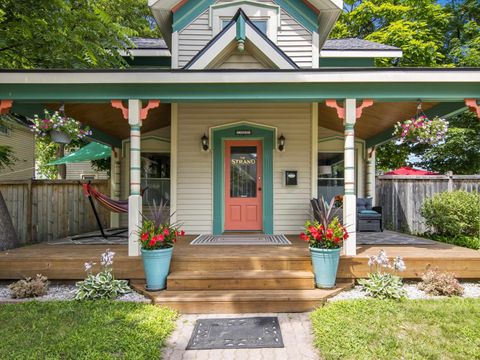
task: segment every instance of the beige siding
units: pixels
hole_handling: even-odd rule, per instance
[[[7,134],[0,133],[0,145],[11,147],[17,160],[12,168],[0,169],[0,181],[13,180],[24,180],[34,178],[34,135],[29,129],[16,125],[8,125],[12,127]]]
[[[278,41],[277,45],[301,68],[312,68],[312,44],[313,40],[311,32],[307,30],[286,12],[282,9],[281,14],[281,27],[278,33]]]
[[[218,68],[221,69],[265,69],[266,67],[258,60],[253,56],[247,53],[246,52],[242,53],[237,50],[230,55]]]
[[[309,104],[179,104],[179,130],[177,219],[189,233],[211,233],[212,229],[213,196],[212,187],[212,152],[204,152],[200,150],[199,137],[211,127],[241,121],[246,121],[278,127],[279,133],[283,133],[287,140],[285,153],[274,151],[274,232],[279,233],[298,233],[301,229],[309,211],[310,187],[310,151],[311,147],[310,134],[311,108]],[[299,187],[283,187],[282,170],[299,170]]]
[[[95,171],[92,167],[90,161],[85,162],[66,164],[67,175],[66,180],[75,180],[82,179],[83,176],[94,176],[96,180],[104,180],[109,178],[107,171]]]
[[[312,44],[313,40],[312,33],[306,29],[284,10],[281,10],[280,20],[281,26],[278,32],[278,41],[277,45],[301,68],[312,68]],[[201,50],[202,50],[213,37],[212,28],[209,27],[209,11],[207,10],[199,16],[190,24],[179,32],[178,39],[178,67],[183,67]],[[220,2],[230,2],[233,0],[221,0]],[[272,1],[266,0],[262,2],[275,3]],[[249,68],[249,63],[245,62],[246,68]]]
[[[212,38],[212,29],[209,27],[208,10],[207,10],[194,20],[194,21],[179,32],[178,41],[178,62],[179,68],[184,67],[199,51],[203,49]]]

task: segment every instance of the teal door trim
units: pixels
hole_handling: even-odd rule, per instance
[[[263,176],[262,183],[263,195],[262,199],[263,217],[263,232],[266,234],[273,234],[273,153],[275,150],[275,139],[276,129],[248,124],[232,124],[225,127],[211,129],[213,160],[213,235],[219,235],[224,232],[225,206],[225,169],[224,162],[225,140],[263,140]],[[247,135],[236,135],[237,129],[251,133]]]

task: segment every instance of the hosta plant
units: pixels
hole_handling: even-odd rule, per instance
[[[367,279],[360,279],[358,282],[367,293],[369,296],[380,299],[392,299],[399,300],[405,298],[406,294],[401,277],[395,273],[405,271],[406,267],[402,257],[398,256],[391,261],[387,256],[385,251],[381,250],[377,256],[371,256],[369,259],[368,264],[371,270]]]
[[[395,127],[394,133],[393,135],[398,137],[401,142],[408,142],[414,144],[434,144],[442,140],[445,136],[448,129],[448,121],[438,117],[431,119],[423,115],[421,115],[402,122],[398,122]]]
[[[102,270],[96,274],[93,274],[93,268],[97,263],[89,262],[85,263],[85,270],[88,274],[85,280],[76,283],[77,289],[75,296],[75,300],[90,300],[113,299],[130,292],[131,290],[126,280],[118,280],[114,278],[112,266],[115,253],[108,249],[101,255],[100,264]]]
[[[418,288],[424,291],[428,294],[436,296],[460,296],[463,294],[464,290],[463,286],[459,283],[454,274],[445,272],[442,272],[437,269],[428,269],[422,276],[422,281],[418,284]]]
[[[49,284],[48,278],[37,273],[36,277],[32,278],[28,277],[22,280],[20,280],[8,286],[9,289],[13,298],[27,298],[38,297],[46,295],[48,290]]]

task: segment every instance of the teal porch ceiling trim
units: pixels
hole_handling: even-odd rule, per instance
[[[436,116],[448,118],[460,113],[467,109],[464,102],[452,102],[450,103],[441,103],[430,109],[424,112],[429,117],[434,117]],[[393,135],[394,127],[388,129],[371,138],[366,140],[366,147],[368,148],[379,145],[393,139]]]
[[[267,129],[259,126],[242,124],[234,124],[224,128],[212,129],[213,145],[213,187],[214,191],[213,204],[213,234],[218,235],[224,233],[225,205],[225,169],[224,154],[225,150],[224,145],[224,140],[235,140],[258,139],[263,140],[263,182],[262,186],[263,192],[263,232],[266,234],[273,234],[273,155],[275,140],[275,129]],[[253,135],[243,136],[236,136],[235,130],[251,130]]]
[[[335,99],[356,98],[371,98],[377,101],[415,101],[420,97],[426,102],[457,102],[467,98],[480,98],[480,87],[478,83],[376,83],[267,83],[256,84],[240,83],[192,84],[192,83],[163,84],[147,83],[104,84],[100,83],[95,84],[0,84],[0,99],[28,102],[108,102],[112,99],[138,99],[142,100],[157,99],[164,103],[177,102],[281,102],[317,102],[331,98]]]

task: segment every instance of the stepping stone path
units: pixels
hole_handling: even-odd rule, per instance
[[[176,329],[172,335],[167,341],[166,348],[164,349],[162,358],[172,360],[217,360],[315,360],[319,359],[319,355],[313,346],[313,338],[310,320],[309,313],[284,313],[282,314],[235,314],[181,315],[177,321]],[[256,317],[254,316],[269,317],[278,317],[283,338],[284,348],[246,349],[196,350],[185,350],[191,337],[197,319],[223,318]]]

